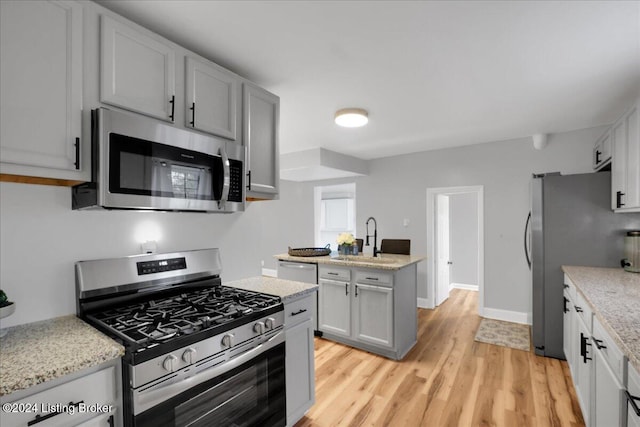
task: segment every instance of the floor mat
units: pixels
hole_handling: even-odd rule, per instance
[[[480,324],[475,337],[475,341],[507,347],[526,351],[530,351],[530,330],[529,325],[515,323],[483,318]]]

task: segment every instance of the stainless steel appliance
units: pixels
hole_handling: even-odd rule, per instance
[[[525,229],[530,229],[530,251],[526,258],[531,260],[532,278],[532,299],[533,311],[532,338],[536,354],[564,359],[563,344],[563,278],[562,265],[573,265],[607,267],[619,267],[623,248],[623,237],[628,230],[640,228],[640,213],[612,213],[610,206],[611,176],[610,171],[584,174],[568,175],[553,174],[535,175],[532,182],[532,210]],[[525,253],[528,248],[527,235],[525,231]]]
[[[284,317],[283,305],[278,297],[223,286],[220,278],[221,264],[218,248],[191,251],[76,262],[77,315],[123,344],[126,352],[122,360],[124,426],[284,426],[286,422],[285,401],[285,347],[283,327]]]
[[[278,263],[277,274],[279,279],[297,281],[307,283],[318,284],[317,263],[308,263],[285,261],[280,260]],[[312,318],[314,325],[314,330],[317,336],[319,333],[317,313],[318,309],[317,292],[313,292],[313,309]]]
[[[244,211],[245,190],[244,181],[245,148],[239,144],[187,130],[183,130],[144,116],[101,108],[92,111],[92,181],[72,188],[72,209],[102,208],[117,209],[221,212]]]
[[[627,271],[636,273],[640,273],[640,230],[627,231],[624,242],[625,248],[624,255],[625,253],[625,258],[621,260],[621,266]]]

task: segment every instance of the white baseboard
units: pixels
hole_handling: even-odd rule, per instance
[[[431,300],[427,298],[422,298],[418,297],[417,300],[417,307],[421,308],[425,308],[429,309],[433,308],[433,305],[431,304]]]
[[[273,277],[277,277],[277,270],[275,269],[270,269],[262,268],[262,275],[265,276]]]
[[[492,319],[524,324],[531,324],[531,321],[529,313],[511,311],[484,307],[481,316]]]
[[[478,285],[467,284],[461,283],[451,283],[450,286],[451,288],[458,289],[469,290],[474,291],[478,291]]]

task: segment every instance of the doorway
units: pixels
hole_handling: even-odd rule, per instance
[[[428,268],[427,297],[424,302],[425,308],[435,308],[447,299],[452,286],[478,290],[478,311],[482,315],[484,306],[484,247],[483,216],[483,186],[470,186],[466,187],[427,188],[427,262]],[[456,258],[465,264],[457,266],[452,276],[452,266],[456,263]],[[478,283],[459,283],[474,281]],[[452,258],[452,251],[456,256]],[[466,261],[460,259],[466,257]]]

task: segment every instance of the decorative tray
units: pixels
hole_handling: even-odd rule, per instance
[[[288,247],[288,254],[291,256],[308,257],[329,255],[331,252],[330,246],[329,244],[323,248],[294,248]]]

